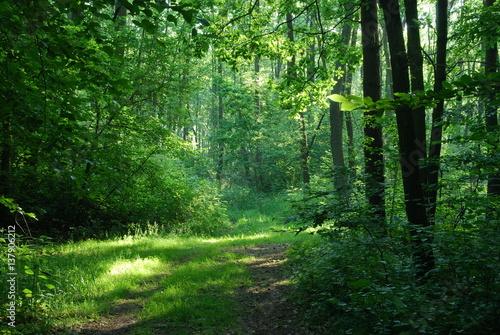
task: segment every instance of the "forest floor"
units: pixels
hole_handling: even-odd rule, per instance
[[[314,334],[299,322],[297,307],[290,299],[290,294],[292,289],[290,280],[292,275],[290,267],[286,265],[286,250],[291,246],[287,243],[270,242],[253,246],[239,246],[223,252],[240,253],[251,258],[245,265],[248,269],[251,277],[251,284],[243,285],[235,290],[234,298],[238,307],[238,321],[236,326],[226,330],[222,335],[299,335]],[[96,335],[104,334],[109,335],[138,334],[143,323],[138,316],[144,302],[144,296],[137,292],[132,292],[127,298],[117,302],[112,306],[108,315],[84,324],[74,330],[73,334]],[[167,324],[153,325],[151,334],[207,334],[202,330],[191,330],[188,324],[185,329],[177,327],[169,330]],[[146,289],[152,292],[162,289],[159,283],[163,275],[158,275],[157,280],[148,284]]]

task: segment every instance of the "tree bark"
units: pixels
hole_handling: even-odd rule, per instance
[[[411,91],[424,91],[423,63],[423,58],[421,50],[420,31],[418,17],[417,0],[405,0],[405,13],[407,25],[407,34],[408,62],[411,76],[410,81],[411,87]],[[415,133],[422,152],[421,151],[422,158],[426,158],[426,142],[425,107],[420,107],[413,110],[413,115],[416,128]],[[421,169],[422,184],[426,183],[425,171]]]
[[[428,190],[427,201],[429,205],[428,215],[429,215],[430,224],[434,224],[435,220],[435,215],[437,207],[437,199],[439,175],[442,137],[442,123],[444,108],[444,100],[438,102],[433,111],[432,120],[433,124],[431,134],[429,150],[428,182],[427,185]],[[436,24],[437,32],[436,55],[435,76],[434,91],[439,93],[443,88],[443,83],[446,79],[447,55],[447,39],[448,11],[448,0],[437,0],[436,11]]]
[[[340,110],[340,104],[336,102],[330,101],[330,108],[329,112],[330,118],[330,143],[334,169],[334,183],[335,189],[339,191],[344,197],[347,197],[349,193],[348,186],[348,181],[345,169],[345,161],[343,147],[343,134],[344,112]],[[340,71],[342,72],[335,77],[336,82],[332,91],[330,92],[333,94],[342,94],[345,89],[347,66],[338,61],[335,64],[335,71]],[[349,46],[351,31],[352,29],[350,24],[346,23],[343,27],[342,32],[343,43],[346,48]]]
[[[376,110],[371,110],[364,113],[365,124],[364,129],[365,141],[364,150],[366,182],[366,193],[372,212],[374,220],[378,226],[373,227],[379,235],[386,235],[386,223],[385,200],[385,181],[382,128],[377,119],[380,115],[380,111]],[[363,37],[363,96],[370,97],[375,102],[379,100],[381,96],[380,46],[378,34],[378,25],[377,4],[376,0],[367,0],[361,8],[361,25]]]
[[[424,91],[423,58],[421,50],[420,30],[418,18],[417,0],[404,0],[405,6],[405,14],[407,26],[407,39],[408,61],[410,72],[410,78],[411,92],[420,91]],[[422,106],[417,108],[413,109],[413,116],[415,124],[415,132],[417,143],[419,144],[421,160],[425,160],[427,156],[426,133],[426,114],[425,107]],[[425,190],[428,184],[427,175],[428,173],[427,168],[423,162],[420,166],[420,176],[421,182]]]
[[[419,147],[415,129],[415,124],[411,107],[406,105],[396,108],[396,117],[399,141],[400,162],[405,196],[405,208],[410,228],[410,232],[413,243],[417,279],[424,281],[426,274],[435,268],[434,252],[430,243],[430,234],[426,231],[429,226],[424,199],[424,194],[421,182],[419,161],[421,157],[421,151]],[[385,19],[393,73],[394,92],[408,93],[410,89],[410,83],[408,71],[408,61],[406,53],[398,0],[380,0]]]

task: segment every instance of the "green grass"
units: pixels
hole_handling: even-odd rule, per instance
[[[260,200],[255,209],[237,210],[229,213],[234,225],[232,232],[225,237],[207,237],[167,235],[127,236],[111,240],[100,241],[92,240],[55,246],[40,268],[53,274],[48,279],[56,288],[40,290],[40,299],[46,301],[45,309],[53,324],[59,325],[61,330],[66,327],[75,327],[92,319],[98,319],[109,312],[113,305],[123,302],[131,302],[143,307],[136,310],[140,321],[135,329],[135,334],[163,333],[167,328],[169,334],[190,334],[202,331],[203,334],[220,334],[237,326],[239,309],[234,298],[236,288],[252,285],[246,263],[252,260],[249,256],[235,250],[239,247],[275,242],[299,243],[311,237],[304,235],[282,234],[273,230],[283,228],[278,218],[287,210],[287,204],[281,197]]]

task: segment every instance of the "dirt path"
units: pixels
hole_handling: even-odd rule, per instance
[[[298,322],[298,314],[292,301],[287,298],[292,288],[290,284],[291,270],[285,265],[286,259],[285,251],[289,246],[283,243],[271,243],[253,247],[246,247],[234,249],[227,251],[244,253],[255,258],[248,264],[253,284],[248,287],[241,287],[237,290],[235,298],[241,309],[240,324],[237,330],[220,335],[306,335],[313,334]],[[132,334],[134,329],[141,326],[136,314],[140,312],[143,303],[149,294],[138,293],[118,302],[111,307],[110,314],[96,321],[90,321],[71,334],[98,335],[119,335]],[[149,283],[147,291],[152,292],[161,288],[157,285],[161,278],[155,283]]]
[[[296,308],[288,296],[292,288],[290,282],[291,270],[285,265],[286,259],[285,252],[289,244],[277,244],[273,243],[255,247],[239,249],[239,251],[254,256],[255,260],[249,264],[254,284],[250,287],[240,289],[237,293],[238,303],[243,307],[244,315],[241,315],[241,328],[237,334],[272,335],[303,335],[312,334],[299,321]]]

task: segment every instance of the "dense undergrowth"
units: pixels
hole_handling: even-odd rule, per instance
[[[386,227],[388,233],[379,235],[381,221],[371,216],[362,196],[352,193],[350,202],[343,201],[333,192],[306,192],[306,201],[297,202],[296,215],[292,218],[298,226],[297,230],[310,231],[321,234],[324,238],[302,245],[294,250],[292,257],[295,271],[295,298],[302,307],[302,313],[312,326],[331,334],[493,334],[500,332],[500,239],[498,220],[487,218],[478,203],[485,202],[479,195],[464,205],[464,212],[453,212],[452,204],[448,204],[448,211],[440,211],[437,225],[428,234],[433,238],[421,243],[430,243],[435,255],[436,267],[424,278],[418,278],[414,264],[411,239],[408,224],[396,213],[389,213],[390,221]]]

